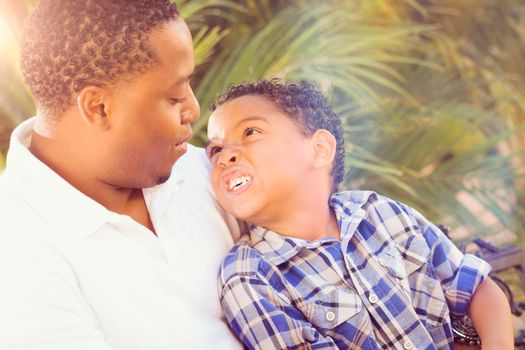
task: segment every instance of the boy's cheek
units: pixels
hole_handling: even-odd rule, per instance
[[[219,197],[220,195],[220,188],[218,182],[214,179],[212,179],[212,188],[216,196]]]

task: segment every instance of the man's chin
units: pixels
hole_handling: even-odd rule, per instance
[[[154,183],[149,187],[162,184],[168,181],[171,176],[171,175],[173,168],[174,162],[171,167],[163,169],[162,173],[161,171],[157,172],[155,179],[154,177]]]
[[[170,176],[171,175],[166,175],[164,176],[158,177],[156,182],[155,185],[159,185],[164,183],[169,180]]]
[[[138,188],[150,188],[155,186],[160,185],[168,181],[171,175],[172,174],[164,174],[162,175],[156,175],[155,177],[151,176],[147,181],[142,181],[142,183],[138,184]]]

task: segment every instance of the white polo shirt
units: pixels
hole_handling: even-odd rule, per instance
[[[216,276],[223,258],[232,245],[231,230],[238,236],[238,228],[234,220],[224,214],[215,201],[209,182],[209,167],[203,150],[190,146],[187,153],[175,164],[172,176],[166,183],[143,191],[148,209],[158,237],[129,217],[112,212],[77,190],[31,154],[27,149],[34,119],[30,119],[19,126],[13,133],[5,171],[0,177],[0,349],[71,350],[117,350],[236,349],[241,347],[224,321],[218,300]]]

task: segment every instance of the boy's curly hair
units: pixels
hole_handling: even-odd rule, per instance
[[[341,121],[333,111],[325,96],[322,95],[312,84],[303,81],[296,84],[282,82],[278,79],[264,80],[254,83],[246,83],[230,86],[211,103],[210,110],[213,111],[219,106],[237,98],[247,95],[256,95],[264,97],[293,120],[297,122],[303,132],[306,136],[310,136],[320,129],[324,129],[330,132],[336,138],[336,152],[331,173],[333,179],[332,184],[332,192],[336,192],[344,178],[344,142],[342,125]]]
[[[168,0],[40,0],[26,21],[21,44],[21,65],[24,76],[39,106],[55,115],[59,115],[72,105],[72,97],[87,85],[108,86],[132,77],[134,73],[143,73],[154,65],[156,57],[152,49],[148,44],[148,35],[151,30],[179,17],[178,8]]]

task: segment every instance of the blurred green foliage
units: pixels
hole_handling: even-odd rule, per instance
[[[431,219],[460,229],[456,234],[482,235],[512,232],[520,235],[525,219],[524,204],[525,132],[522,126],[525,118],[525,2],[513,0],[324,0],[186,0],[177,2],[194,35],[197,71],[192,83],[203,112],[194,126],[194,143],[201,144],[206,140],[207,104],[229,84],[264,78],[304,79],[314,81],[330,99],[344,123],[347,147],[345,188],[371,189],[414,206]],[[5,155],[9,131],[22,120],[34,113],[34,108],[18,69],[16,39],[1,48],[7,59],[0,62],[0,144]],[[16,16],[23,17],[32,3],[13,0]],[[12,31],[19,34],[19,20],[9,20]]]

